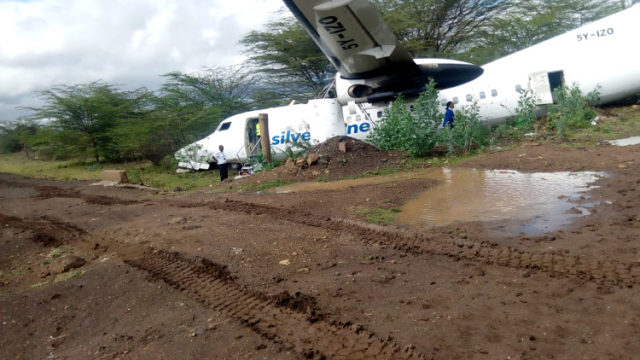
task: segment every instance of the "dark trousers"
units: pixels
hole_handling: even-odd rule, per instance
[[[220,177],[221,181],[225,180],[228,176],[227,166],[228,164],[226,163],[224,164],[218,164],[219,171],[220,173]]]

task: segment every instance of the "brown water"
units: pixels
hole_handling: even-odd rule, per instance
[[[515,220],[526,224],[518,227],[515,231],[530,234],[542,233],[555,230],[578,216],[588,215],[591,204],[576,204],[578,199],[588,196],[587,192],[594,182],[605,174],[601,172],[575,172],[523,173],[511,170],[480,170],[465,168],[430,168],[382,176],[327,182],[315,182],[297,183],[272,189],[276,193],[345,189],[356,186],[385,183],[416,178],[426,178],[439,181],[438,185],[427,189],[416,198],[406,203],[396,217],[396,221],[420,227],[433,227],[472,221]]]
[[[576,200],[588,196],[587,192],[594,182],[605,174],[598,172],[575,172],[525,173],[509,170],[479,170],[463,168],[449,169],[444,168],[439,175],[440,184],[427,190],[414,199],[405,204],[395,220],[399,222],[425,227],[441,226],[460,222],[502,220],[508,219],[523,221],[526,225],[520,227],[518,231],[531,234],[552,231],[569,222],[572,218],[589,214],[588,208],[594,204],[577,204]]]

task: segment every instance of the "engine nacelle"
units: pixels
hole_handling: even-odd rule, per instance
[[[436,88],[442,90],[466,83],[480,76],[483,72],[481,67],[461,61],[430,58],[432,59],[414,59],[418,70],[409,72],[404,69],[389,69],[384,74],[364,79],[347,79],[337,74],[336,79],[336,92],[338,101],[343,105],[353,101],[374,103],[390,100],[400,94],[410,97],[418,96],[424,89],[426,83],[432,78],[436,83]]]

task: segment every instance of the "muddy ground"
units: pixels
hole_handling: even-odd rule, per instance
[[[514,169],[522,171],[595,170],[608,172],[590,192],[591,199],[600,201],[589,216],[580,217],[556,232],[533,236],[507,231],[509,221],[463,223],[424,231],[393,223],[384,226],[368,224],[352,212],[354,206],[396,208],[434,184],[431,180],[416,179],[337,190],[281,194],[251,191],[237,192],[232,183],[193,192],[162,193],[135,189],[93,186],[86,182],[53,182],[0,174],[0,359],[384,359],[401,358],[458,359],[640,359],[640,146],[616,147],[604,145],[581,148],[530,144],[510,150],[482,156],[461,165],[484,169]],[[382,153],[370,163],[385,163],[392,157]]]

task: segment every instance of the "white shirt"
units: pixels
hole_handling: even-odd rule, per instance
[[[215,154],[214,155],[214,156],[216,160],[217,164],[221,165],[226,163],[227,161],[225,156],[223,152],[220,151]]]

